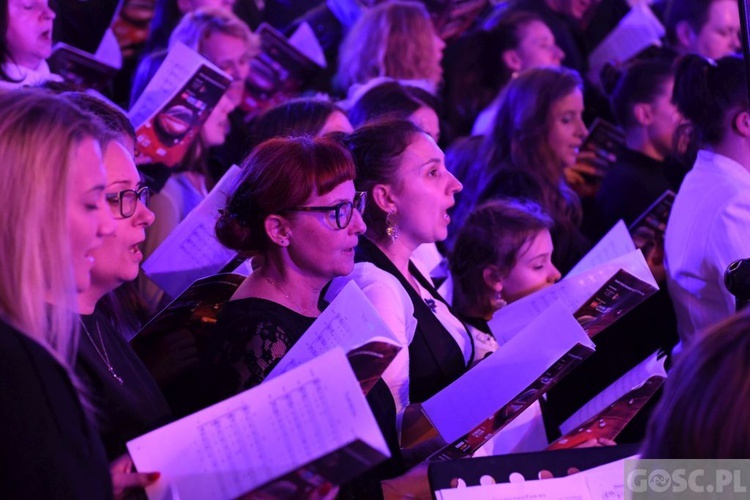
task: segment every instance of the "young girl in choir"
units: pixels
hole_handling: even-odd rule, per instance
[[[477,359],[481,359],[497,349],[498,345],[491,333],[488,324],[497,310],[536,291],[551,285],[560,279],[561,275],[551,261],[553,247],[550,232],[553,222],[536,203],[506,199],[490,201],[476,208],[459,231],[449,258],[453,287],[452,306],[461,319],[470,327],[475,341]]]

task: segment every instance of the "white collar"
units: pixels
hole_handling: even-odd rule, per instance
[[[34,86],[39,85],[49,80],[58,81],[62,81],[61,77],[52,73],[46,61],[42,60],[36,70],[20,66],[13,63],[7,63],[3,65],[3,71],[12,81],[6,81],[0,80],[0,88],[7,89],[12,89],[24,86]]]

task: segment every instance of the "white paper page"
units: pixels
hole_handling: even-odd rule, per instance
[[[422,404],[423,411],[445,440],[450,443],[466,434],[515,398],[560,358],[578,343],[594,348],[593,344],[580,325],[561,304],[554,303],[535,319],[519,334],[497,351],[489,356],[447,387]]]
[[[235,252],[224,247],[215,236],[214,228],[219,215],[219,210],[225,206],[226,198],[241,170],[236,164],[230,168],[208,195],[169,235],[143,264],[143,272],[171,297],[176,297],[191,284],[198,279],[214,274],[236,256]]]
[[[635,455],[629,457],[599,466],[595,468],[583,471],[577,474],[585,478],[588,488],[590,496],[593,500],[621,500],[625,498],[625,486],[624,482],[625,472],[625,461],[639,458]]]
[[[224,72],[184,44],[177,42],[169,51],[165,59],[136,102],[132,106],[128,114],[131,122],[136,129],[145,122],[164,106],[173,96],[177,94],[202,65],[204,65],[225,76]],[[230,82],[232,77],[226,75]]]
[[[335,349],[280,377],[128,442],[128,449],[138,470],[162,472],[160,480],[146,490],[151,500],[171,498],[170,491],[177,490],[180,499],[225,499],[234,498],[360,438],[388,457],[389,451],[342,349]]]
[[[666,378],[667,374],[664,366],[665,358],[657,359],[658,352],[656,352],[621,377],[582,407],[559,427],[563,435],[567,434],[605,409],[630,391],[642,385],[652,376],[657,375]]]
[[[108,28],[105,32],[103,37],[94,55],[96,59],[117,69],[121,69],[123,60],[122,57],[122,52],[112,29]]]
[[[527,499],[550,500],[569,500],[573,499],[588,500],[616,500],[624,498],[624,467],[626,458],[565,477],[540,480],[536,479],[513,483],[503,483],[454,489],[447,489],[436,491],[435,495],[438,500],[512,500]],[[630,456],[627,460],[635,458]]]
[[[501,483],[440,490],[435,493],[437,500],[517,500],[524,499],[547,500],[590,500],[586,478],[578,474],[564,477],[509,483]]]
[[[534,318],[540,314],[553,303],[559,300],[568,312],[572,314],[619,270],[623,269],[658,289],[657,285],[640,250],[636,250],[571,277],[565,279],[551,286],[536,292],[505,307],[496,312],[489,324],[493,334],[501,345],[507,342],[519,332]]]
[[[576,265],[568,274],[565,278],[575,275],[616,258],[636,250],[635,245],[626,225],[623,220],[619,220],[607,233]]]
[[[472,458],[518,453],[542,451],[548,447],[549,443],[546,435],[540,403],[536,401],[513,420],[473,454]]]
[[[608,62],[613,64],[624,63],[650,45],[661,45],[661,39],[666,33],[665,29],[647,5],[641,3],[632,7],[630,11],[595,49],[589,54],[589,77],[598,85],[601,68]]]
[[[327,64],[324,52],[313,30],[307,22],[302,22],[288,40],[290,44],[319,66],[323,68],[327,68]]]
[[[310,327],[279,362],[265,380],[270,380],[336,347],[341,347],[347,352],[366,343],[376,337],[387,341],[400,347],[400,344],[357,284],[352,280],[347,283],[341,291]]]

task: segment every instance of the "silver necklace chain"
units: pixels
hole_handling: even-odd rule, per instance
[[[310,309],[302,306],[292,299],[290,295],[282,288],[280,284],[268,277],[264,277],[267,282],[272,286],[278,290],[284,297],[302,313],[311,313]]]
[[[79,320],[83,329],[97,353],[106,366],[109,372],[118,383],[121,385],[125,382],[115,371],[110,361],[103,339],[99,323],[96,322],[97,331],[101,346],[101,351],[99,348],[82,320]]]

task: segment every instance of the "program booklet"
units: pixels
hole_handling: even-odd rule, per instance
[[[635,244],[637,248],[641,249],[646,256],[654,246],[663,245],[666,228],[667,224],[676,195],[673,191],[667,190],[635,221],[630,225],[629,230]]]
[[[552,450],[573,448],[588,440],[602,438],[614,440],[654,395],[666,380],[667,374],[664,365],[665,357],[660,359],[658,353],[654,353],[607,388],[565,421],[560,427],[564,435],[551,444],[547,449]]]
[[[289,350],[269,374],[266,380],[270,380],[336,347],[341,347],[347,352],[347,356],[365,394],[372,388],[402,348],[398,341],[357,284],[353,281],[349,281],[304,334]]]
[[[624,270],[620,269],[573,314],[589,336],[593,337],[615,322],[656,292],[659,289]]]
[[[492,333],[501,345],[511,339],[536,317],[554,302],[559,301],[571,315],[577,311],[602,289],[622,269],[657,290],[658,286],[641,251],[635,248],[628,253],[594,266],[577,274],[568,276],[554,285],[533,293],[498,310],[489,323]]]
[[[246,81],[244,97],[240,107],[245,114],[245,121],[249,120],[263,111],[300,95],[306,86],[325,65],[325,58],[314,34],[307,24],[303,23],[295,34],[289,39],[268,24],[262,23],[256,32],[261,40],[261,53],[250,61],[250,72]],[[318,46],[311,53],[303,45]],[[297,46],[292,42],[298,39],[302,39],[304,34],[304,41],[296,42]],[[319,54],[319,58],[312,55]]]
[[[605,64],[610,63],[618,66],[625,63],[648,47],[655,45],[660,46],[662,37],[666,34],[666,30],[646,2],[639,2],[633,6],[628,14],[623,17],[617,25],[597,47],[592,50],[588,58],[589,66],[587,77],[596,87],[601,87],[600,73]]]
[[[53,48],[52,54],[47,60],[52,72],[59,75],[67,82],[86,89],[90,88],[101,92],[118,72],[117,68],[97,59],[94,55],[59,41]]]
[[[177,498],[184,500],[251,498],[306,498],[325,484],[339,485],[353,479],[391,456],[387,445],[342,349],[336,348],[276,378],[130,441],[126,445],[136,467],[139,471],[161,471],[161,479],[145,489],[150,500]]]
[[[487,357],[447,387],[422,404],[422,411],[448,445],[431,456],[429,460],[446,460],[469,457],[517,416],[527,408],[595,350],[595,346],[572,315],[559,303],[554,303],[500,349]]]
[[[161,163],[171,167],[177,165],[183,158],[188,148],[199,134],[202,126],[231,83],[232,78],[200,55],[180,42],[171,48],[164,61],[130,110],[129,117],[136,130],[136,163]]]
[[[197,280],[142,327],[134,338],[132,342],[147,338],[165,331],[169,331],[179,328],[184,328],[189,330],[209,328],[217,321],[217,317],[222,305],[230,299],[239,286],[244,281],[245,276],[238,274],[222,273]]]
[[[146,260],[142,267],[143,272],[170,297],[177,297],[193,283],[200,279],[227,269],[229,263],[236,262],[236,252],[226,248],[217,240],[214,228],[219,216],[219,210],[225,206],[227,197],[241,170],[236,166],[232,166],[208,195],[166,238]]]

